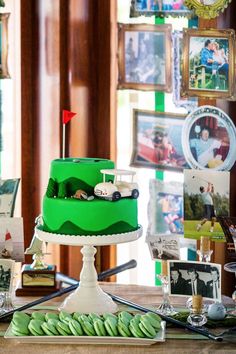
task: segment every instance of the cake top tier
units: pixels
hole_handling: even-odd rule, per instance
[[[114,169],[114,162],[110,160],[106,159],[94,158],[66,158],[64,159],[54,159],[51,163],[50,177],[56,181],[57,183],[70,181],[73,185],[73,179],[76,179],[82,181],[90,186],[90,188],[95,186],[97,183],[102,182],[102,176],[101,169]],[[86,185],[81,184],[80,188],[82,189],[86,188]],[[76,186],[77,190],[80,186]]]

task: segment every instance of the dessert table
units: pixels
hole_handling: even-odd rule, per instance
[[[88,354],[93,353],[100,354],[107,354],[113,352],[118,354],[125,353],[129,350],[129,353],[141,354],[145,353],[162,353],[175,354],[179,353],[183,354],[196,353],[214,353],[229,354],[236,353],[236,347],[235,343],[217,343],[189,332],[183,329],[179,329],[167,328],[166,335],[166,341],[157,343],[150,346],[140,346],[100,345],[50,344],[34,344],[18,343],[12,340],[4,339],[3,335],[8,326],[8,323],[0,323],[0,346],[1,350],[4,354],[13,353],[21,354],[42,353],[52,354],[57,353],[73,353]],[[101,281],[100,285],[104,291],[108,292],[115,295],[120,296],[136,303],[154,308],[158,306],[162,301],[161,288],[135,285],[124,285],[113,283],[102,283]],[[47,312],[58,307],[64,299],[60,297],[44,303],[36,308]],[[29,302],[35,300],[35,297],[13,297],[13,302],[15,306],[19,306]],[[183,297],[176,297],[170,296],[172,305],[178,307],[184,307],[187,298]],[[234,307],[233,301],[228,297],[223,296],[222,300],[226,307]]]

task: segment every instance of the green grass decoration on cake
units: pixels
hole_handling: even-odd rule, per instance
[[[57,196],[58,185],[56,181],[54,179],[50,178],[48,182],[47,191],[46,189],[46,194],[48,198],[52,198],[56,196]]]

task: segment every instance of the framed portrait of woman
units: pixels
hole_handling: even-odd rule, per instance
[[[119,71],[118,84],[118,89],[132,89],[148,91],[157,91],[172,92],[172,72],[171,35],[172,26],[168,24],[166,25],[154,25],[142,24],[138,25],[130,24],[119,24],[118,29],[119,33],[118,58]]]
[[[213,106],[206,106],[208,105],[199,107],[189,114],[185,120],[182,132],[182,144],[185,158],[191,168],[201,170],[205,169],[220,170],[230,170],[235,162],[236,129],[234,124],[230,118],[225,112],[218,108]]]
[[[185,4],[189,9],[194,11],[197,16],[205,19],[209,19],[217,17],[220,13],[224,11],[224,10],[232,0],[185,0]]]
[[[231,99],[234,97],[235,81],[234,77],[235,69],[235,31],[230,29],[219,30],[211,29],[203,30],[205,29],[183,29],[183,46],[184,50],[183,55],[183,70],[182,93],[183,95],[213,98]]]

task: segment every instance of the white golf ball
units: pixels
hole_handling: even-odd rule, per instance
[[[224,319],[226,314],[226,310],[223,304],[221,303],[215,303],[210,305],[209,304],[208,311],[208,317],[213,320],[220,320]]]

